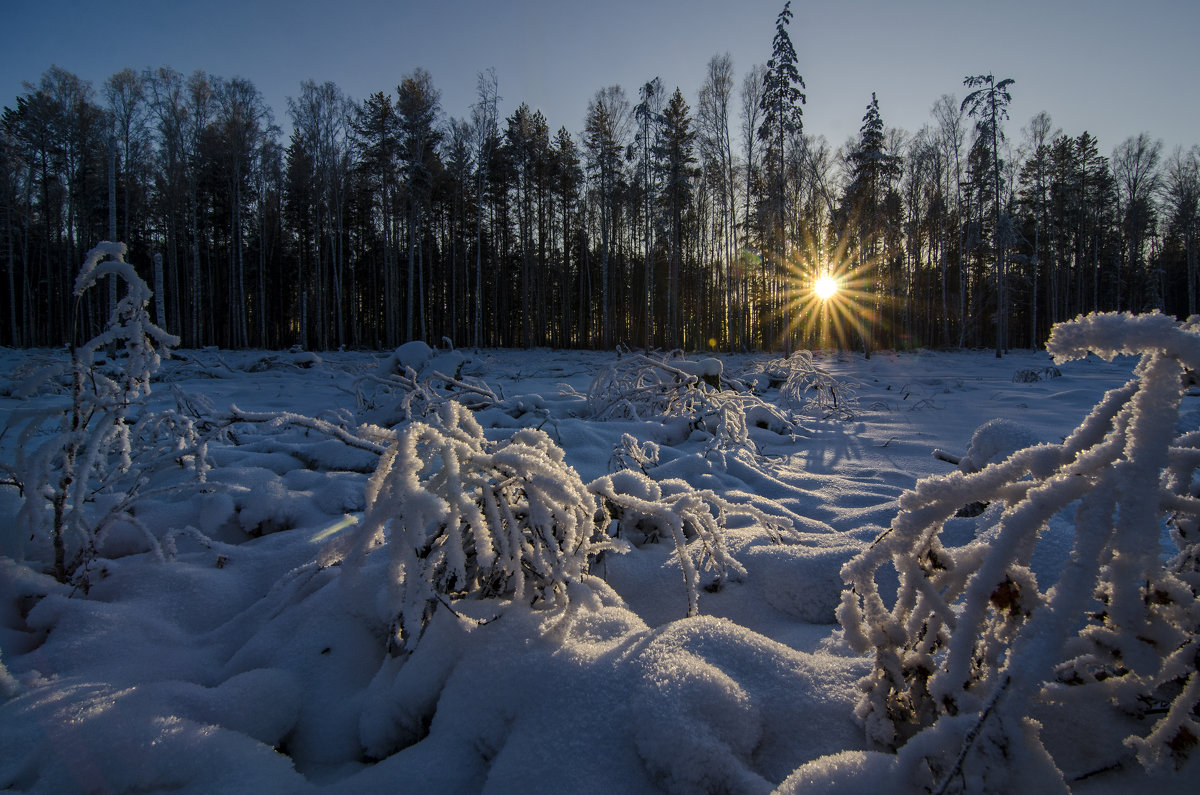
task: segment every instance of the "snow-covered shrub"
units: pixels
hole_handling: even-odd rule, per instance
[[[359,414],[369,422],[380,426],[391,427],[416,419],[429,416],[444,399],[433,390],[428,383],[419,378],[417,372],[410,367],[406,367],[401,373],[368,373],[355,382],[355,395]]]
[[[629,354],[603,370],[593,379],[586,396],[591,417],[602,420],[617,419],[682,419],[706,442],[707,451],[717,453],[758,452],[750,436],[748,414],[756,416],[756,423],[790,428],[791,423],[775,409],[754,394],[715,387],[710,381],[720,381],[721,363],[713,358],[694,362],[644,354]]]
[[[401,373],[411,370],[415,373],[419,372],[434,355],[434,350],[423,341],[414,340],[401,345],[385,358],[378,368],[377,375],[384,376]]]
[[[666,357],[643,354],[627,354],[598,374],[589,386],[587,397],[590,416],[597,419],[641,419],[686,416],[691,417],[701,412],[696,403],[704,401],[701,377],[677,366]]]
[[[960,456],[935,448],[932,453],[933,457],[955,465],[959,472],[966,474],[978,472],[990,463],[1002,461],[1019,450],[1039,444],[1043,438],[1024,426],[1010,420],[999,418],[983,423],[973,434],[966,453]],[[962,517],[976,517],[988,508],[988,502],[976,501],[961,507],[956,515]]]
[[[838,379],[815,362],[810,351],[798,350],[789,357],[769,360],[755,364],[755,370],[766,374],[772,384],[779,384],[782,403],[795,411],[799,411],[826,419],[852,420],[859,409],[857,394],[853,384],[843,379]]]
[[[561,608],[592,586],[588,573],[592,557],[602,551],[624,549],[623,543],[608,538],[596,524],[596,502],[573,468],[564,462],[564,452],[542,430],[522,429],[501,441],[489,441],[467,408],[452,400],[440,404],[430,422],[416,421],[397,432],[368,484],[366,508],[356,539],[358,557],[382,542],[387,546],[391,566],[383,600],[396,625],[390,641],[396,651],[410,651],[440,604],[452,610],[458,600],[504,599]]]
[[[304,350],[300,345],[294,345],[286,351],[266,354],[258,356],[244,367],[246,372],[255,373],[276,370],[304,370],[313,368],[322,364],[322,360],[317,354]]]
[[[88,253],[75,282],[76,314],[87,289],[112,275],[125,283],[125,293],[117,302],[104,330],[85,344],[71,349],[69,362],[61,369],[70,379],[69,403],[18,415],[26,421],[18,440],[14,472],[21,485],[25,501],[17,517],[21,532],[51,541],[54,577],[65,582],[95,554],[99,533],[119,520],[143,530],[130,510],[154,465],[164,456],[180,456],[196,442],[192,418],[178,412],[155,415],[144,411],[144,400],[150,393],[150,378],[160,365],[160,354],[180,341],[152,323],[146,308],[153,293],[125,259],[126,244],[102,242]],[[202,469],[203,456],[192,461]],[[152,548],[156,542],[147,532]]]
[[[1147,766],[1180,759],[1200,738],[1196,712],[1200,699],[1199,576],[1195,568],[1200,501],[1196,470],[1200,462],[1200,433],[1176,433],[1184,367],[1200,367],[1200,328],[1159,315],[1093,314],[1055,327],[1047,347],[1059,361],[1081,358],[1091,351],[1107,359],[1123,354],[1143,355],[1131,382],[1109,392],[1063,443],[1031,446],[979,470],[926,478],[899,499],[901,509],[887,532],[842,570],[847,589],[838,612],[848,642],[859,652],[875,652],[874,671],[862,681],[858,711],[872,739],[895,748],[922,731],[939,740],[911,744],[945,790],[963,787],[1006,791],[1011,768],[1024,756],[1045,757],[1031,712],[1083,687],[1094,701],[1114,704],[1142,726],[1124,741]],[[1074,510],[1076,545],[1055,584],[1045,588],[1030,571],[1040,533],[1063,510]],[[976,539],[956,548],[942,546],[941,533],[960,506],[977,501],[991,503]],[[890,564],[899,573],[899,589],[889,609],[877,583],[877,571]],[[1180,554],[1165,561],[1159,541],[1169,518]]]
[[[1002,461],[1019,450],[1039,444],[1044,440],[1037,434],[1025,426],[1005,418],[997,418],[984,423],[973,434],[965,455],[958,457],[935,449],[933,456],[957,465],[958,471],[968,474],[978,472],[990,463]]]
[[[706,357],[696,360],[690,360],[682,358],[678,358],[673,361],[674,366],[685,372],[695,376],[711,387],[719,389],[722,385],[722,378],[724,370],[723,364],[718,358]]]
[[[637,544],[657,541],[670,536],[675,546],[689,603],[688,616],[697,615],[702,572],[709,572],[708,580],[703,587],[716,591],[727,578],[738,579],[746,575],[746,570],[729,552],[726,530],[728,520],[735,516],[747,519],[765,528],[774,540],[780,541],[790,528],[783,519],[770,515],[751,505],[732,503],[709,489],[696,490],[680,478],[656,481],[636,470],[626,469],[594,480],[587,488],[601,499],[605,510],[617,523],[616,534]]]
[[[465,359],[456,352],[425,361],[425,368],[419,371],[406,362],[411,358],[400,355],[410,344],[403,346],[375,372],[366,374],[356,381],[356,398],[360,414],[371,423],[391,427],[433,414],[442,402],[452,398],[475,411],[497,404],[515,414],[521,413],[523,406],[507,405],[503,395],[482,380],[463,376],[461,372]],[[441,364],[455,364],[454,368],[445,368],[451,375],[437,368],[441,359],[447,359]]]

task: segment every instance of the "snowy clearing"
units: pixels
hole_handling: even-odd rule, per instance
[[[188,350],[163,361],[138,418],[169,410],[206,444],[157,459],[135,501],[100,533],[66,585],[49,575],[54,555],[49,539],[20,531],[23,500],[14,484],[0,488],[0,788],[19,791],[466,792],[789,792],[972,791],[997,785],[964,772],[948,784],[910,759],[962,727],[946,718],[894,754],[872,739],[856,712],[873,657],[853,651],[837,621],[845,564],[885,533],[900,509],[898,499],[925,476],[978,471],[1033,443],[1063,443],[1105,394],[1129,379],[1137,357],[1053,363],[1045,352],[937,352],[815,355],[810,358],[718,354],[679,361],[595,352],[405,349],[390,354]],[[1189,791],[1197,773],[1195,758],[1146,770],[1122,739],[1147,734],[1155,721],[1064,688],[1030,705],[1046,751],[1012,749],[1010,786],[1038,792],[1054,781],[1081,792]],[[55,352],[0,350],[0,474],[53,434],[43,424],[21,437],[32,413],[70,404],[70,383],[52,374],[29,390],[30,377],[67,359]],[[1065,570],[1076,535],[1071,511],[1058,511],[1040,532],[1030,574],[1044,592]],[[967,545],[997,522],[997,510],[982,506],[948,521],[940,543]],[[427,541],[404,552],[388,542],[417,514]],[[1200,428],[1200,400],[1188,393],[1180,406],[1180,431]],[[880,569],[875,581],[885,601],[897,593],[896,571]],[[80,504],[101,513],[119,499],[99,489]],[[598,514],[608,542],[573,536]],[[477,510],[452,497],[496,493]],[[1164,526],[1157,558],[1176,552]]]

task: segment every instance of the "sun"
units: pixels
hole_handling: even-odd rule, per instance
[[[827,274],[818,278],[814,285],[814,290],[817,296],[823,301],[830,299],[837,293],[839,288],[837,280]]]

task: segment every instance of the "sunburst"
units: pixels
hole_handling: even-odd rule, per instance
[[[837,280],[829,274],[823,274],[818,278],[814,284],[814,291],[818,298],[826,302],[837,294],[839,288]]]
[[[857,347],[876,325],[878,297],[872,287],[872,268],[856,263],[854,257],[848,254],[843,244],[830,251],[821,251],[817,246],[803,246],[788,267],[790,288],[786,319],[788,337],[800,345],[814,348],[829,347],[842,349]]]

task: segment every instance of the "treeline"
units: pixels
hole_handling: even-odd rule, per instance
[[[55,347],[98,331],[113,297],[99,294],[77,306],[73,282],[84,253],[102,238],[126,241],[131,259],[156,291],[158,322],[191,346],[328,348],[393,346],[409,339],[486,346],[721,348],[972,346],[1023,347],[1041,344],[1053,323],[1090,310],[1159,310],[1182,317],[1196,312],[1200,149],[1169,153],[1145,134],[1120,142],[1106,158],[1092,135],[1060,133],[1043,112],[1016,135],[1005,135],[1008,82],[972,77],[966,103],[945,95],[934,104],[929,124],[912,134],[888,128],[872,95],[860,131],[838,147],[801,129],[802,89],[782,14],[771,63],[736,78],[728,55],[712,58],[694,104],[655,78],[629,96],[617,85],[596,92],[577,135],[522,103],[507,119],[498,117],[496,75],[480,75],[477,100],[463,119],[446,117],[431,75],[417,69],[395,89],[352,102],[332,83],[303,82],[286,108],[292,132],[285,140],[258,90],[248,80],[159,69],[116,73],[98,88],[54,66],[4,110],[0,148],[0,257],[4,261],[2,345]],[[813,279],[829,271],[848,287],[826,307],[810,297]]]

